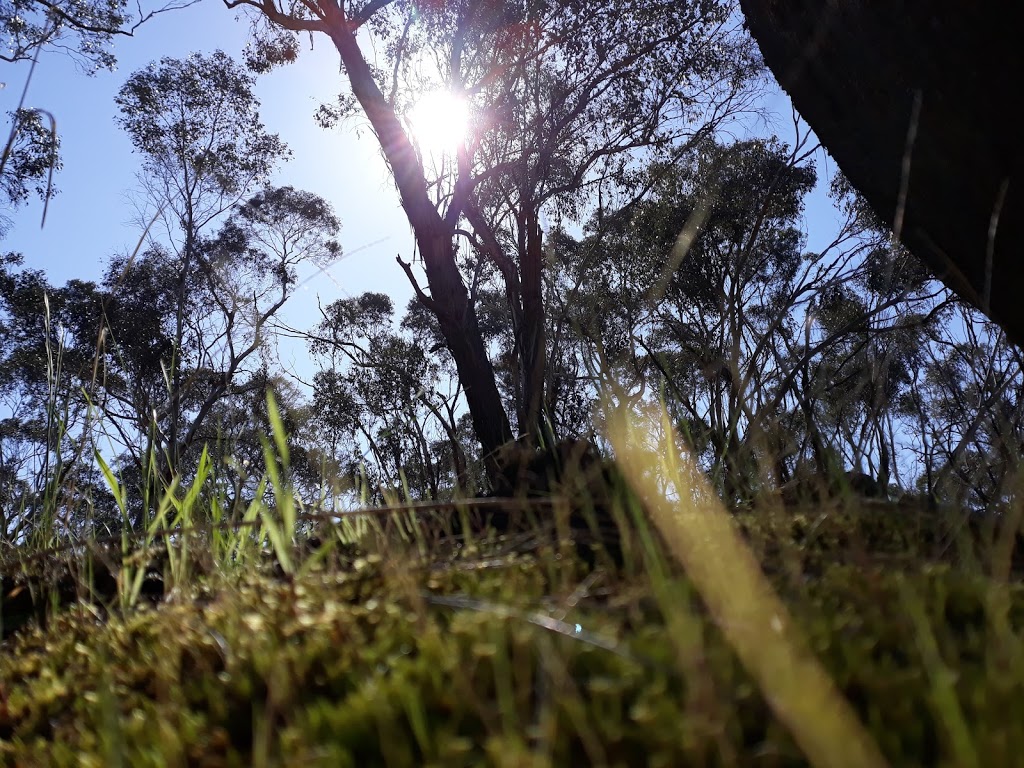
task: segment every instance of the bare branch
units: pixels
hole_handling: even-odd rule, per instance
[[[396,255],[396,260],[406,274],[414,290],[419,301],[430,310],[435,313],[439,311],[437,304],[428,296],[424,293],[411,269],[411,264],[403,261],[400,255]]]

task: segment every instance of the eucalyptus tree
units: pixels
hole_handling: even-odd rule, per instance
[[[37,110],[23,108],[10,113],[11,125],[9,137],[0,157],[0,240],[7,234],[10,222],[3,209],[11,211],[26,203],[30,197],[37,196],[45,202],[58,192],[52,183],[53,174],[63,166],[59,154],[59,139],[55,131],[44,123],[44,114]]]
[[[1024,461],[1024,359],[1020,349],[1007,340],[1005,334],[975,311],[958,301],[952,322],[938,332],[922,350],[922,363],[913,382],[908,410],[916,409],[919,416],[918,430],[909,447],[919,453],[922,470],[919,487],[932,499],[980,511],[998,510],[1020,493],[1021,468]]]
[[[189,309],[200,273],[205,232],[220,216],[268,178],[276,163],[288,153],[278,136],[267,133],[259,119],[257,100],[252,91],[253,79],[220,50],[209,57],[195,54],[183,60],[164,58],[131,75],[115,98],[122,114],[117,120],[143,158],[140,181],[149,198],[145,201],[163,226],[163,242],[155,242],[146,258],[166,262],[170,270],[158,270],[172,281],[165,299],[174,315],[170,336],[170,354],[167,360],[169,400],[165,413],[158,420],[165,422],[168,467],[176,465],[182,420],[182,396],[191,389],[183,374],[183,355],[190,321],[205,318],[205,312],[195,316]],[[126,259],[123,266],[130,269],[134,260]]]
[[[174,472],[185,453],[209,441],[220,427],[219,418],[232,409],[226,401],[260,399],[268,388],[267,345],[274,335],[273,319],[295,291],[297,266],[304,261],[325,264],[341,253],[335,238],[339,224],[329,205],[316,195],[287,187],[264,189],[233,209],[215,232],[199,241],[190,266],[184,255],[155,245],[136,257],[113,259],[104,280],[103,350],[104,373],[96,400],[115,427],[123,444],[137,447],[132,457],[138,465],[152,451],[159,455],[165,472]]]
[[[132,446],[131,433],[146,435],[167,476],[173,473],[183,453],[196,444],[208,414],[223,397],[264,389],[262,352],[270,336],[270,321],[294,292],[297,266],[306,260],[323,264],[341,254],[335,238],[340,225],[331,207],[318,196],[289,187],[265,188],[269,174],[289,153],[280,138],[264,129],[252,89],[254,78],[221,51],[205,56],[194,54],[183,60],[165,58],[132,75],[118,93],[119,121],[143,158],[140,180],[147,195],[144,202],[154,220],[143,252],[114,259],[106,275],[106,361],[110,370],[123,372],[118,386],[105,387],[103,405],[121,430],[121,440]]]
[[[709,469],[718,472],[729,496],[739,493],[740,478],[749,473],[749,451],[743,446],[743,433],[770,385],[773,352],[781,336],[789,332],[794,305],[820,275],[804,270],[803,237],[797,226],[805,196],[815,184],[815,171],[805,158],[776,142],[755,140],[725,146],[708,139],[673,163],[654,163],[648,170],[652,194],[646,199],[604,214],[591,224],[592,233],[577,251],[567,284],[570,293],[560,300],[572,324],[590,339],[596,362],[588,367],[596,374],[609,367],[617,371],[616,398],[631,403],[665,388],[664,399]]]
[[[747,140],[724,145],[709,140],[672,164],[654,163],[648,169],[652,194],[646,199],[605,211],[589,223],[586,238],[578,242],[564,235],[552,241],[558,277],[549,283],[569,372],[578,357],[576,387],[584,392],[589,381],[610,391],[617,401],[637,408],[656,397],[664,400],[678,427],[728,499],[735,501],[788,481],[799,465],[808,463],[824,474],[863,466],[882,477],[893,463],[894,419],[909,418],[899,407],[923,332],[944,318],[942,295],[915,261],[896,249],[857,206],[849,206],[834,241],[819,253],[807,253],[801,223],[804,200],[816,183],[812,148],[802,142],[792,149],[774,140]]]
[[[947,333],[953,306],[951,295],[939,286],[924,265],[894,241],[893,235],[842,176],[835,176],[830,193],[846,217],[845,231],[858,264],[845,280],[828,286],[817,294],[803,329],[787,350],[793,354],[801,387],[793,392],[801,412],[816,471],[825,473],[831,460],[873,475],[884,489],[892,479],[905,486],[913,477],[900,477],[901,435],[916,430],[919,417],[909,395],[916,372],[926,366],[930,344]],[[834,452],[832,460],[825,450],[826,443]]]
[[[519,369],[516,411],[519,433],[533,435],[541,420],[545,371],[543,218],[549,213],[576,216],[599,194],[624,181],[637,153],[676,146],[711,129],[740,106],[739,94],[759,65],[746,39],[731,33],[731,4],[712,0],[674,3],[628,0],[599,4],[502,0],[420,3],[409,0],[327,3],[289,1],[228,0],[229,7],[255,8],[256,41],[250,52],[252,65],[262,69],[295,59],[299,34],[323,33],[337,49],[351,91],[319,113],[323,123],[362,114],[376,135],[413,231],[427,284],[422,290],[410,265],[405,267],[420,300],[436,317],[444,342],[454,361],[477,436],[487,456],[513,436],[508,411],[500,395],[476,311],[477,289],[483,272],[495,270],[511,310]],[[422,146],[407,119],[418,97],[430,90],[442,90],[467,103],[471,126],[453,153],[439,155]]]
[[[11,63],[36,58],[40,52],[56,52],[70,56],[81,69],[91,74],[101,69],[114,70],[117,62],[113,49],[114,40],[120,36],[131,36],[144,23],[157,14],[187,7],[199,0],[169,0],[163,3],[138,2],[130,3],[126,0],[0,0],[0,60]]]
[[[459,412],[458,384],[442,372],[442,361],[434,353],[438,347],[427,340],[438,333],[435,322],[423,315],[422,306],[414,301],[399,328],[394,328],[394,308],[390,297],[379,293],[368,293],[336,301],[322,309],[323,319],[311,335],[310,348],[322,366],[314,378],[312,421],[317,427],[318,441],[352,481],[367,482],[375,496],[380,488],[398,488],[414,498],[439,498],[451,495],[458,488],[465,492],[474,484],[470,466],[475,454],[466,443],[466,421]]]
[[[11,278],[5,302],[16,338],[8,358],[25,389],[46,395],[34,412],[50,416],[56,390],[70,411],[61,415],[64,436],[96,439],[95,429],[110,429],[114,449],[126,449],[125,464],[148,483],[156,479],[145,469],[155,457],[160,482],[170,482],[190,450],[210,434],[210,421],[229,399],[264,393],[268,381],[263,354],[272,335],[270,322],[294,291],[297,266],[304,261],[327,262],[341,254],[336,238],[339,223],[330,206],[319,197],[287,187],[264,187],[276,164],[288,155],[285,145],[260,123],[252,76],[220,51],[209,56],[194,55],[184,60],[164,59],[132,75],[119,93],[120,121],[143,159],[140,180],[147,195],[143,200],[147,237],[137,252],[112,258],[101,285],[73,281],[63,288],[50,287],[42,276],[25,273]],[[40,328],[46,301],[53,309],[49,327]],[[61,360],[61,378],[54,378],[53,358]],[[44,458],[54,453],[48,442]]]
[[[91,509],[93,522],[111,523],[111,519],[100,520],[100,511],[112,512],[107,493],[98,490],[102,485],[91,462],[91,443],[87,436],[91,413],[88,401],[79,396],[93,369],[95,341],[101,302],[96,284],[75,279],[60,287],[51,285],[40,270],[21,269],[22,257],[9,253],[0,260],[0,409],[4,413],[0,428],[0,541],[23,541],[35,531],[68,532],[81,526],[87,506]],[[61,509],[63,520],[45,522],[43,515]]]
[[[269,426],[262,405],[267,390],[285,386],[268,369],[267,342],[273,337],[272,320],[295,290],[297,265],[304,260],[325,261],[340,253],[334,238],[339,224],[329,206],[317,196],[287,187],[263,189],[235,208],[212,236],[201,240],[194,269],[183,276],[182,258],[167,247],[155,243],[135,256],[113,258],[100,284],[74,280],[63,286],[51,286],[40,272],[16,269],[19,260],[9,258],[0,274],[0,395],[11,416],[0,431],[0,475],[7,475],[7,487],[60,487],[68,471],[88,471],[94,447],[107,455],[114,449],[124,480],[140,482],[144,491],[194,470],[200,446],[210,445],[218,476],[231,476],[230,458],[249,459],[250,473],[257,474],[263,460],[256,433]],[[302,410],[297,403],[281,403],[288,414]],[[304,466],[297,445],[295,467]]]

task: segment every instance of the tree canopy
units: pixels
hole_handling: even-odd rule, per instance
[[[374,2],[348,5],[268,4],[238,0],[229,6],[258,8],[251,59],[261,69],[293,59],[297,51],[292,34],[324,33],[338,50],[352,92],[319,112],[325,125],[359,113],[370,123],[387,161],[413,231],[427,286],[421,290],[411,266],[405,269],[422,302],[436,316],[442,336],[456,366],[476,432],[487,457],[514,436],[479,327],[474,286],[485,271],[497,271],[511,309],[517,362],[515,411],[520,436],[537,437],[542,431],[546,368],[543,278],[545,264],[541,218],[548,215],[580,217],[596,194],[630,189],[632,163],[640,152],[673,153],[744,107],[747,86],[760,67],[747,41],[732,30],[728,4],[715,2],[659,3],[629,0],[591,7],[575,3],[470,1],[455,3]],[[405,121],[418,96],[439,88],[467,103],[471,127],[453,155],[437,158],[420,147]]]

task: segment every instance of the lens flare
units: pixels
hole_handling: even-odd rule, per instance
[[[466,135],[468,124],[468,106],[465,100],[444,89],[425,93],[411,109],[408,116],[412,137],[423,154],[454,154]]]

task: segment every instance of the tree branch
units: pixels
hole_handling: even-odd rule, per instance
[[[369,20],[374,14],[392,4],[395,0],[372,0],[351,16],[351,28],[354,33],[357,30]]]
[[[227,8],[232,9],[242,6],[248,6],[258,9],[272,22],[286,29],[293,31],[316,32],[329,33],[326,22],[322,20],[300,19],[279,11],[271,0],[223,0]]]
[[[411,269],[411,264],[402,260],[400,255],[396,255],[396,260],[405,272],[416,294],[419,301],[431,311],[437,314],[441,311],[436,302],[424,293]]]

